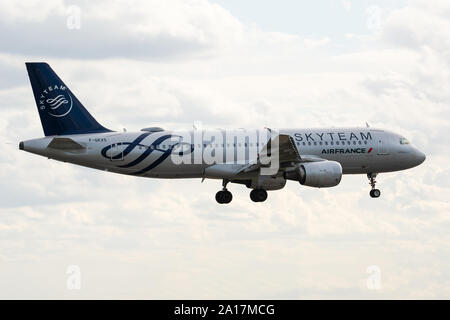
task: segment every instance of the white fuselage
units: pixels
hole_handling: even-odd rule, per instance
[[[26,151],[61,161],[68,162],[88,167],[117,173],[156,178],[224,178],[219,176],[207,176],[205,169],[215,163],[233,163],[241,165],[254,161],[267,141],[264,137],[258,136],[262,130],[206,131],[195,131],[115,132],[58,136],[52,136],[24,141],[21,147]],[[279,130],[279,133],[291,135],[302,158],[314,157],[340,162],[344,174],[359,174],[388,172],[406,169],[419,165],[425,158],[424,154],[409,144],[401,142],[403,138],[399,135],[388,131],[369,128],[341,128],[293,129]],[[50,142],[56,137],[70,139],[84,147],[79,149],[49,147]],[[174,163],[173,155],[177,155],[183,151],[183,163]],[[172,149],[180,140],[182,144]],[[241,178],[249,178],[244,174]]]

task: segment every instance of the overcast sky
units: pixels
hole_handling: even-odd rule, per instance
[[[0,166],[0,298],[296,298],[450,298],[450,149],[450,3],[446,1],[354,1],[348,0],[310,1],[203,0],[101,1],[0,1],[0,132],[3,149]],[[290,180],[282,191],[271,191],[265,203],[252,203],[244,185],[229,185],[234,197],[231,205],[218,205],[213,198],[221,184],[219,180],[159,180],[122,176],[50,160],[18,150],[18,141],[44,136],[24,65],[26,61],[47,61],[100,123],[113,130],[135,130],[156,125],[169,129],[188,129],[198,120],[205,128],[363,126],[365,122],[403,134],[428,157],[423,165],[407,171],[378,175],[381,198],[371,200],[366,176],[344,176],[340,185],[330,189],[306,188]],[[75,264],[81,272],[81,289],[69,290],[67,268]],[[375,269],[381,288],[370,286]]]

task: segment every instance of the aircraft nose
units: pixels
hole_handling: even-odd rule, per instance
[[[416,150],[415,155],[417,163],[417,165],[418,165],[422,164],[425,160],[426,159],[426,155],[422,152],[418,150]]]

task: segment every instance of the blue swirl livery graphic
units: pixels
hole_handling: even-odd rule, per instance
[[[102,156],[108,159],[115,160],[122,159],[126,160],[125,157],[133,150],[137,147],[142,147],[146,150],[134,160],[126,164],[116,166],[122,168],[131,168],[141,163],[149,156],[156,151],[161,154],[158,158],[146,167],[131,174],[134,175],[141,175],[151,170],[160,164],[172,154],[175,147],[184,144],[189,146],[189,150],[178,152],[179,157],[190,153],[194,150],[193,145],[188,144],[180,141],[172,145],[168,145],[168,149],[163,149],[159,147],[165,141],[174,137],[181,138],[181,136],[173,135],[164,135],[156,139],[149,145],[143,145],[141,142],[152,133],[146,132],[137,137],[133,142],[120,142],[106,146],[101,151]],[[125,145],[128,147],[114,155],[107,155],[108,151],[114,146],[112,145],[121,146]]]
[[[39,110],[46,110],[49,115],[58,118],[66,116],[72,109],[73,105],[73,101],[71,96],[66,87],[62,85],[56,85],[52,86],[49,86],[41,92],[39,99]]]
[[[51,99],[47,99],[46,102],[51,106],[49,107],[53,110],[58,108],[62,105],[64,104],[68,104],[69,103],[67,99],[65,99],[64,95],[61,94],[57,96],[56,97]]]

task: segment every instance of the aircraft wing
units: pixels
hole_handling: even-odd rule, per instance
[[[272,139],[271,138],[265,146],[264,146],[259,155],[259,162],[263,163],[267,163],[270,157],[276,157],[278,152],[278,158],[280,163],[289,162],[301,162],[301,157],[293,139],[290,135],[280,134]]]
[[[260,153],[257,160],[247,165],[240,170],[240,173],[254,171],[264,167],[270,166],[270,161],[277,161],[278,159],[280,169],[293,166],[297,163],[321,161],[325,159],[315,156],[305,155],[301,156],[293,138],[289,135],[285,134],[280,134],[269,140],[267,144],[263,148]]]

